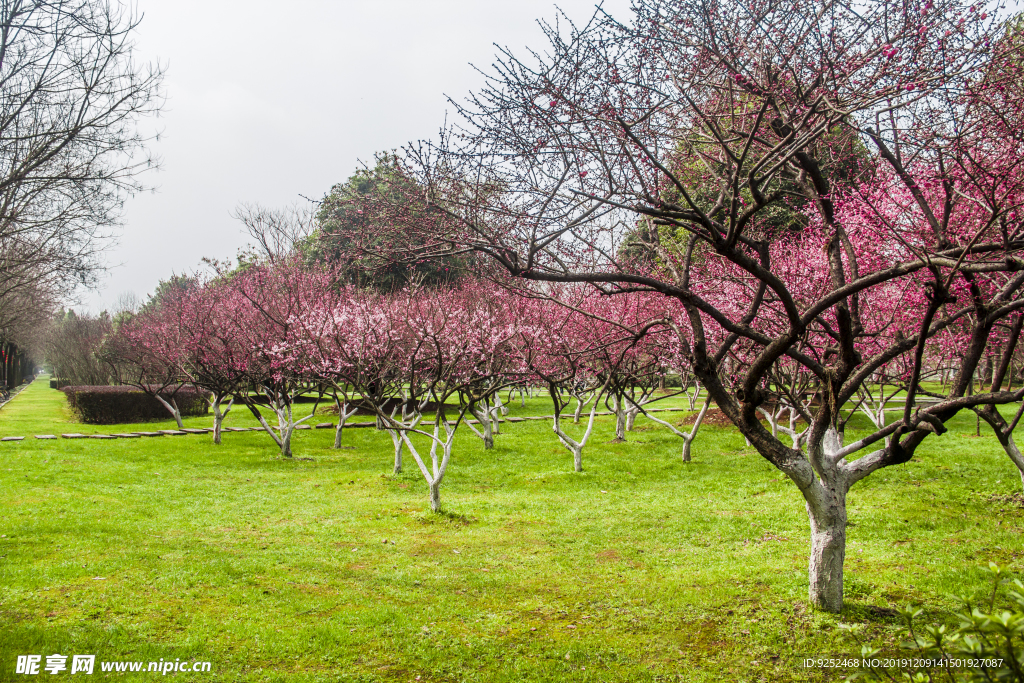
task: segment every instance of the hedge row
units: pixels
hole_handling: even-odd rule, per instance
[[[123,386],[69,386],[62,389],[67,397],[70,408],[81,422],[93,424],[115,424],[139,422],[155,419],[168,419],[170,415],[167,409],[154,397],[135,387]],[[208,408],[205,393],[190,387],[183,387],[174,394],[173,389],[166,389],[160,394],[169,400],[172,394],[182,416],[198,416],[207,414]]]

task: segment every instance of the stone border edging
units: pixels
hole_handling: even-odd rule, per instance
[[[184,428],[153,431],[126,432],[107,434],[92,434],[70,433],[60,434],[60,439],[98,439],[102,440],[199,434],[208,434],[214,432],[213,428]],[[498,422],[517,422],[543,420],[553,420],[553,415],[512,417],[500,418]],[[222,433],[264,431],[261,427],[222,427]],[[304,424],[296,426],[296,430],[326,429],[334,429],[336,424],[328,422],[312,426]],[[370,428],[376,426],[376,421],[362,422],[346,423],[345,428]],[[685,408],[652,408],[645,412],[695,412]],[[36,440],[56,440],[59,436],[51,434],[33,435]],[[0,442],[22,441],[27,437],[21,436],[0,437]],[[601,411],[594,414],[600,416],[614,415],[612,411]],[[465,421],[474,424],[480,423],[474,419]],[[27,384],[19,388],[19,393],[24,388]],[[0,404],[0,408],[7,403]],[[453,420],[448,424],[454,424]]]

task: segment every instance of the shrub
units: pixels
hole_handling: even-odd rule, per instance
[[[900,611],[908,627],[908,639],[902,643],[900,655],[890,658],[880,657],[880,650],[862,644],[861,660],[898,662],[896,671],[889,671],[879,666],[865,666],[847,681],[903,681],[927,683],[946,680],[951,683],[1000,682],[1024,682],[1024,584],[1018,579],[1009,579],[995,563],[990,563],[991,587],[981,604],[965,599],[963,612],[955,614],[958,626],[936,625],[921,626],[916,620],[923,612],[919,609],[910,608]],[[1001,608],[996,605],[1003,586],[1008,586],[1008,605]]]
[[[123,386],[69,386],[62,389],[68,398],[69,406],[81,422],[93,424],[118,424],[170,418],[169,412],[156,398],[135,387]],[[160,393],[168,401],[172,395],[183,416],[207,415],[208,407],[206,393],[191,387],[184,387],[175,392],[172,387]]]
[[[53,389],[57,389],[58,387],[58,380],[55,378],[50,378],[49,383],[49,388]]]

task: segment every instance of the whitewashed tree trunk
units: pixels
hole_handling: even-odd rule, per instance
[[[440,491],[440,480],[435,480],[428,483],[429,492],[429,499],[431,510],[435,512],[439,512],[441,508]]]
[[[222,433],[223,421],[231,410],[233,406],[234,397],[231,397],[226,408],[222,412],[221,407],[223,397],[219,394],[215,394],[213,401],[209,401],[211,405],[214,415],[213,440],[215,444],[222,444]]]
[[[502,402],[499,395],[495,394],[494,399],[494,403],[490,411],[493,434],[500,435],[501,423],[501,417],[507,415],[509,410],[507,406]]]
[[[1016,444],[1012,434],[1002,434],[997,431],[996,434],[1007,455],[1017,468],[1021,477],[1022,483],[1022,489],[1024,489],[1024,457]]]
[[[293,405],[293,396],[278,395],[268,389],[263,391],[270,407],[277,417],[278,425],[276,429],[270,426],[256,405],[247,402],[247,406],[260,423],[263,428],[272,438],[281,450],[281,457],[292,458],[292,437],[296,427],[315,416],[316,404],[309,415],[298,420],[294,420]]]
[[[795,408],[791,406],[789,409],[789,432],[792,442],[792,446],[794,450],[801,450],[804,440],[806,437],[809,426],[800,432],[797,433],[796,426],[799,415]]]
[[[430,505],[433,511],[437,512],[441,510],[440,487],[450,461],[452,448],[457,428],[462,422],[468,407],[462,409],[456,420],[450,422],[444,418],[443,410],[438,410],[435,415],[432,433],[417,427],[428,402],[426,398],[418,406],[413,408],[414,414],[410,416],[407,407],[407,401],[402,404],[403,418],[400,422],[395,417],[395,411],[389,416],[378,409],[378,418],[392,434],[397,434],[405,448],[414,459],[428,485]],[[430,454],[431,460],[429,468],[410,437],[413,433],[429,438],[431,442]],[[396,444],[396,468],[401,468],[399,448]],[[443,405],[443,397],[435,397],[439,405]],[[441,458],[437,457],[440,448]]]
[[[880,388],[877,400],[875,398],[873,393],[864,391],[860,392],[860,410],[878,430],[886,427],[886,409],[888,404],[900,389],[895,389],[887,398],[884,393],[884,388]],[[891,442],[891,437],[887,436],[883,441],[888,448]]]
[[[811,551],[809,565],[809,598],[812,604],[829,612],[838,613],[843,609],[843,579],[845,555],[847,517],[845,506],[845,492],[836,489],[818,505],[807,503],[811,532]]]
[[[626,418],[625,425],[625,431],[633,431],[636,418],[641,412],[643,406],[651,402],[655,389],[653,386],[649,388],[642,390],[639,397],[622,398],[625,409]]]
[[[179,408],[178,407],[173,397],[168,401],[163,398],[158,392],[154,396],[168,411],[174,418],[179,429],[183,429],[184,427]]]
[[[691,395],[687,389],[685,393],[689,406],[689,410],[694,410],[698,399],[702,390],[700,383],[695,383],[694,393]]]
[[[292,409],[290,403],[282,402],[274,406],[275,412],[277,415],[279,428],[281,452],[282,457],[292,457],[292,450],[291,443],[294,426],[292,419]]]
[[[573,423],[578,424],[585,406],[595,399],[596,392],[590,392],[588,397],[584,398],[584,395],[588,392],[575,392],[571,395],[576,399],[576,407],[573,414]]]
[[[767,410],[759,406],[757,409],[759,413],[766,418],[769,424],[772,437],[777,439],[779,424],[779,418],[784,408],[780,401],[770,412]]]
[[[613,411],[616,418],[615,435],[618,440],[625,440],[626,430],[626,416],[624,403],[617,394],[613,394]]]
[[[433,435],[418,429],[414,432],[431,438],[431,467],[428,468],[409,437],[412,430],[401,430],[402,439],[406,447],[415,460],[428,485],[430,506],[435,513],[441,510],[440,487],[450,460],[457,425],[462,421],[457,419],[454,426],[442,420],[439,413],[434,422]],[[441,449],[441,459],[438,458],[438,449]],[[444,438],[440,437],[443,430]]]
[[[401,474],[403,467],[403,450],[406,439],[402,437],[407,431],[416,431],[423,417],[423,413],[430,399],[425,398],[420,403],[411,405],[403,394],[403,402],[393,408],[387,419],[380,418],[392,439],[394,450],[394,461],[393,474]],[[395,418],[400,406],[401,408],[401,421]]]
[[[490,408],[485,401],[471,406],[471,412],[482,427],[478,429],[472,424],[467,422],[467,425],[483,442],[485,450],[494,448],[494,442],[492,424],[490,417]]]
[[[674,433],[683,439],[682,458],[684,462],[691,462],[691,446],[697,435],[703,420],[709,408],[712,396],[708,395],[703,404],[696,418],[692,428],[689,432],[685,432],[679,429],[667,421],[658,418],[648,413],[647,417],[653,421],[667,427]]]
[[[844,473],[842,467],[843,460],[838,456],[842,448],[838,434],[834,428],[828,427],[819,445],[808,444],[809,460],[821,463],[820,470],[810,485],[801,487],[804,496],[810,524],[811,538],[811,550],[808,569],[809,583],[809,600],[815,606],[828,612],[839,613],[843,606],[843,588],[847,519],[846,498],[851,481]]]
[[[389,433],[393,442],[394,452],[394,463],[393,474],[400,474],[402,471],[402,457],[403,441],[399,432],[392,429]]]
[[[637,415],[639,414],[639,409],[631,408],[626,411],[625,427],[625,431],[629,432],[633,431],[633,429]]]
[[[341,445],[343,429],[348,418],[354,415],[358,409],[356,406],[349,411],[347,409],[347,401],[343,403],[335,395],[335,402],[338,414],[338,423],[335,430],[335,436],[333,446],[334,449],[340,449]]]
[[[790,437],[793,449],[802,450],[806,442],[806,438],[809,433],[810,424],[803,430],[797,432],[796,425],[799,418],[799,413],[793,406],[780,402],[777,407],[770,412],[758,407],[758,412],[767,419],[770,425],[772,436],[776,437],[780,432]],[[789,428],[782,426],[778,421],[785,410],[789,410]],[[750,445],[749,439],[746,445]]]
[[[501,416],[507,416],[509,412],[509,408],[504,404],[500,397],[500,393],[495,393],[494,398],[494,405],[496,410],[499,411]]]
[[[556,390],[552,387],[551,394],[556,407],[553,419],[553,431],[558,436],[559,440],[573,455],[575,472],[583,472],[582,451],[592,433],[599,401],[596,395],[591,409],[585,433],[579,441],[574,440],[561,429],[559,403]]]
[[[1017,468],[1022,480],[1022,489],[1024,489],[1024,457],[1016,443],[1009,425],[999,414],[993,406],[988,409],[983,409],[978,412],[979,417],[983,418],[993,430],[1005,453]]]

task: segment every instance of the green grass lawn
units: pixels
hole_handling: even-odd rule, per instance
[[[845,614],[837,617],[807,607],[808,525],[801,494],[730,429],[706,427],[694,445],[694,462],[680,462],[681,439],[641,417],[626,443],[613,443],[613,418],[601,418],[584,455],[585,473],[573,473],[571,455],[558,444],[547,421],[506,424],[490,452],[467,429],[458,439],[442,491],[443,515],[429,513],[426,485],[408,455],[404,475],[391,475],[391,439],[372,428],[345,431],[345,450],[331,450],[332,430],[302,431],[295,436],[295,460],[282,460],[267,434],[226,433],[221,447],[202,435],[116,440],[34,440],[0,443],[0,680],[34,680],[13,673],[20,654],[95,654],[98,661],[210,660],[211,672],[171,674],[175,681],[739,681],[840,680],[836,672],[800,668],[803,656],[856,652],[837,625],[864,622],[880,643],[899,636],[902,627],[883,609],[923,602],[934,620],[956,604],[951,595],[981,584],[981,567],[992,560],[1017,573],[1022,568],[1022,509],[998,497],[1020,491],[1020,478],[991,435],[973,439],[974,416],[954,420],[948,435],[930,440],[912,463],[873,475],[851,490]],[[37,381],[0,412],[0,436],[174,428],[173,421],[110,428],[77,424],[66,414],[62,394]],[[542,395],[511,415],[550,412]],[[236,408],[226,425],[254,426],[253,416]],[[93,676],[152,680],[157,674],[101,674]],[[213,418],[187,418],[185,426],[209,426]]]

